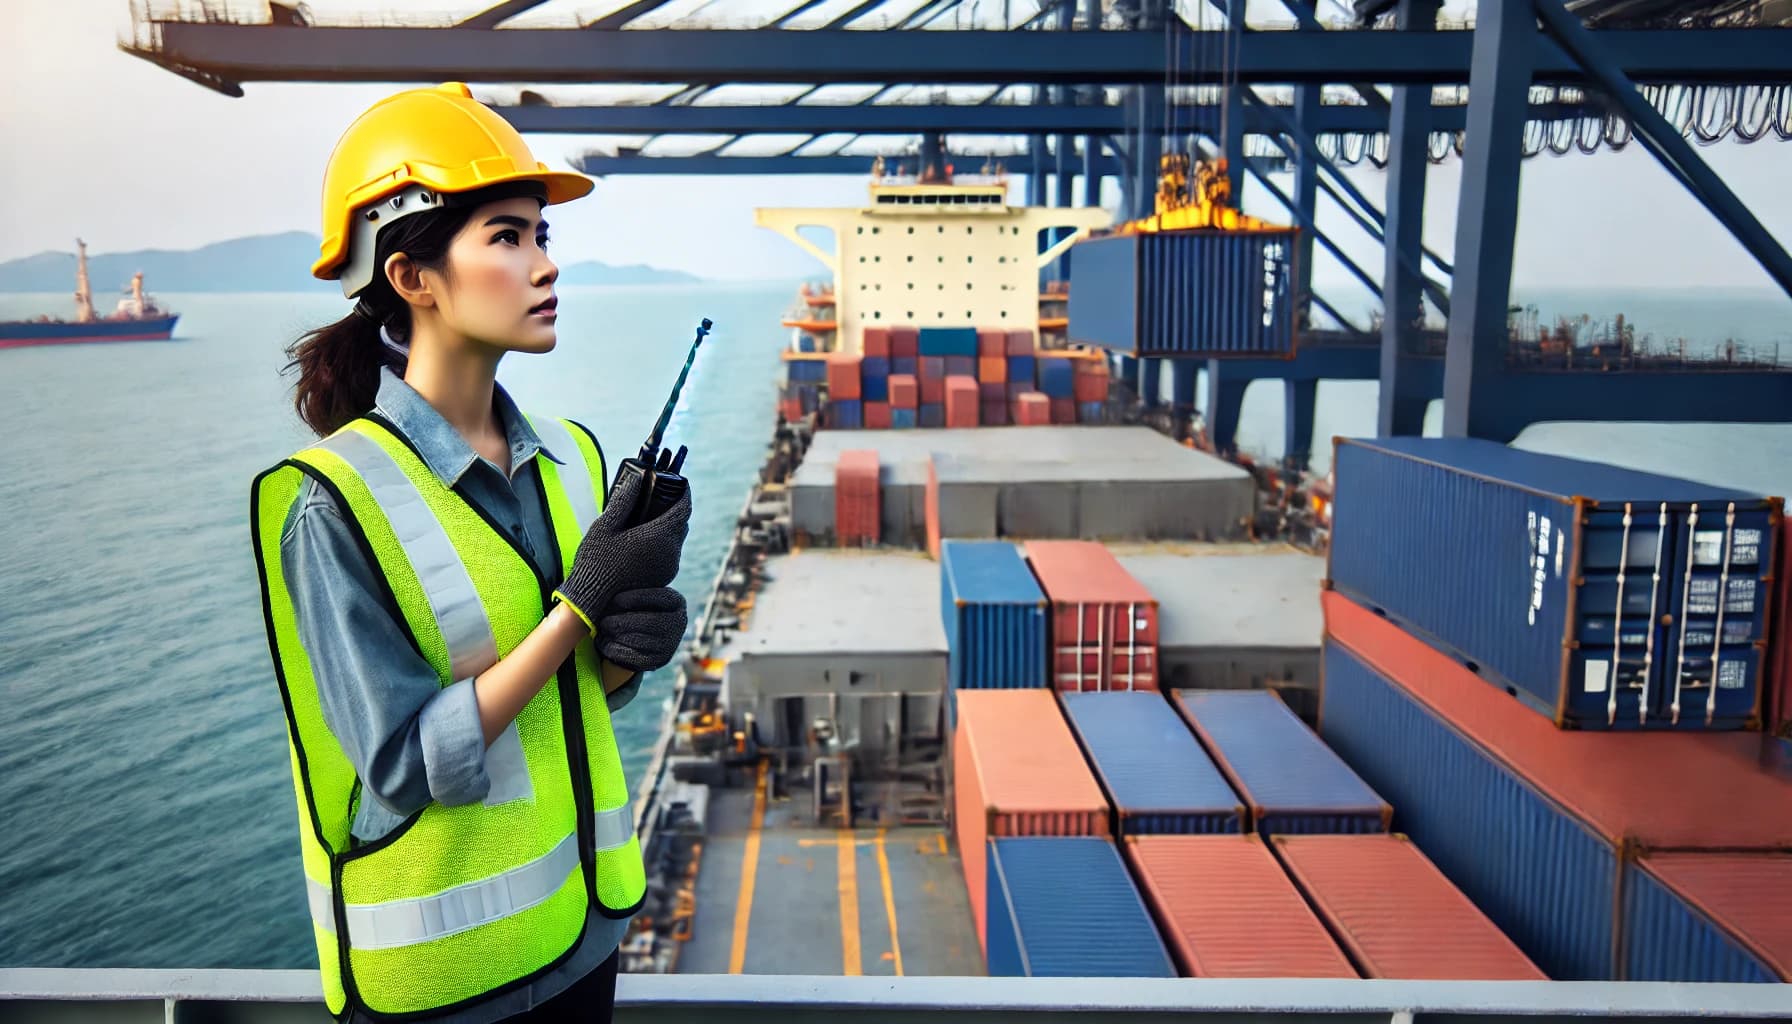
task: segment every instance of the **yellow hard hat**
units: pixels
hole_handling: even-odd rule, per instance
[[[379,228],[412,213],[436,208],[455,195],[509,183],[536,183],[549,205],[579,198],[592,191],[593,181],[577,173],[552,171],[536,160],[515,128],[489,108],[473,99],[467,84],[452,81],[432,88],[410,89],[381,100],[355,120],[338,141],[326,169],[323,188],[321,254],[311,271],[320,280],[340,279],[345,296],[354,297],[371,282],[374,272],[374,238]]]

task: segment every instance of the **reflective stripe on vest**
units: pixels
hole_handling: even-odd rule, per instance
[[[359,475],[386,516],[421,585],[449,653],[453,680],[469,679],[498,661],[492,626],[467,569],[443,527],[409,477],[375,439],[355,430],[340,430],[318,444],[344,460]],[[519,734],[514,720],[486,750],[485,767],[491,785],[481,803],[490,807],[533,796]]]
[[[545,417],[526,417],[549,452],[561,461],[555,467],[578,524],[578,531],[582,536],[599,514],[594,496],[595,491],[586,461],[572,434],[572,429],[558,418]]]
[[[364,950],[395,948],[439,939],[516,914],[551,897],[580,867],[576,833],[568,835],[546,854],[510,870],[433,895],[374,904],[344,904],[351,947]],[[626,845],[635,832],[631,805],[596,814],[596,853]],[[313,920],[323,932],[336,933],[329,888],[307,877],[308,897]]]

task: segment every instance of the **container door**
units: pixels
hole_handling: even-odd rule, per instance
[[[1059,602],[1054,605],[1053,638],[1053,687],[1064,692],[1104,691],[1109,648],[1110,612],[1106,605],[1077,602]]]
[[[1701,503],[1682,512],[1673,591],[1674,607],[1658,713],[1663,725],[1682,728],[1741,728],[1758,714],[1758,681],[1762,671],[1760,642],[1765,636],[1767,603],[1763,576],[1772,561],[1770,513],[1763,509],[1736,509],[1734,505]]]
[[[1676,517],[1662,506],[1645,509],[1639,506],[1626,511],[1589,511],[1582,526],[1580,584],[1576,597],[1575,630],[1577,645],[1571,652],[1563,700],[1567,720],[1584,728],[1633,728],[1649,725],[1658,708],[1667,630],[1661,623],[1670,606]]]

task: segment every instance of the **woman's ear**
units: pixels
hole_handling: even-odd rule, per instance
[[[400,252],[389,256],[383,268],[391,287],[404,302],[413,306],[432,307],[436,304],[431,281],[427,279],[424,270],[404,253]]]

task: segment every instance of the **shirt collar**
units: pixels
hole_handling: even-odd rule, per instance
[[[375,409],[403,433],[412,443],[426,464],[448,486],[452,488],[479,457],[470,445],[427,400],[386,365],[381,367]],[[564,462],[546,448],[503,386],[494,381],[494,404],[511,453],[512,474],[538,453],[558,464]]]

